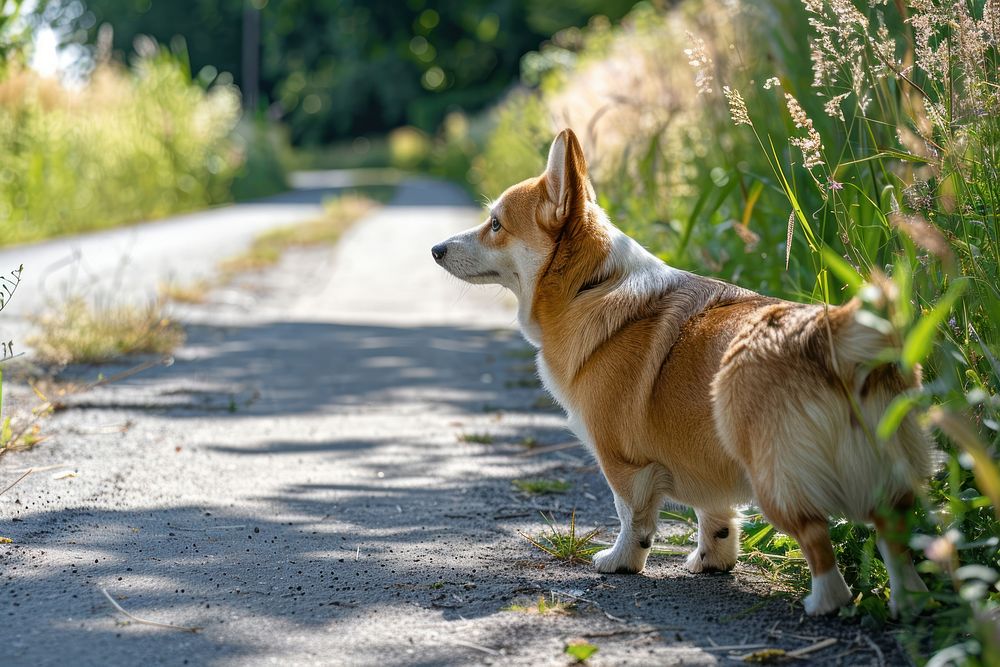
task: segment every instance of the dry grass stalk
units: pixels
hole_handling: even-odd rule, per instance
[[[40,361],[62,365],[74,363],[99,363],[134,354],[167,354],[184,341],[183,329],[163,313],[161,301],[145,304],[95,305],[76,295],[34,320],[38,329],[27,341],[35,350]]]

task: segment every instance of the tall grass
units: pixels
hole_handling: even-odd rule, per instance
[[[890,437],[906,413],[916,410],[948,456],[911,524],[937,606],[933,623],[916,622],[907,636],[916,656],[936,655],[937,663],[997,664],[1000,659],[997,594],[1000,479],[997,463],[1000,425],[1000,275],[1000,62],[1000,8],[995,0],[884,2],[821,0],[717,3],[689,0],[664,13],[641,4],[620,27],[597,26],[553,43],[523,63],[540,84],[534,92],[513,96],[499,109],[480,163],[471,163],[487,195],[542,168],[545,147],[558,126],[572,125],[585,142],[600,201],[614,221],[674,265],[712,274],[773,295],[837,304],[857,294],[867,301],[869,322],[893,334],[899,345],[885,357],[911,372],[923,365],[924,389],[899,398],[870,433],[875,444]],[[869,618],[884,619],[887,580],[867,528],[836,525],[845,573],[862,598],[856,610]]]
[[[185,58],[147,42],[131,70],[113,62],[100,63],[82,88],[69,87],[20,67],[0,73],[0,243],[8,244],[153,218],[230,200],[233,180],[246,175],[248,156],[256,166],[276,159],[267,148],[254,147],[254,134],[235,135],[234,130],[241,115],[238,93],[232,85],[215,85],[206,89],[191,77]],[[273,170],[255,181],[257,189],[274,189],[274,183],[284,179],[279,170]]]

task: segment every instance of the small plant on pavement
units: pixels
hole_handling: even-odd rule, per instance
[[[597,646],[581,639],[568,641],[564,649],[564,653],[573,658],[576,663],[584,663],[599,650]]]
[[[494,440],[493,436],[487,433],[463,433],[458,436],[458,439],[462,442],[476,444],[492,444]]]
[[[181,327],[166,316],[159,301],[143,305],[126,304],[112,305],[91,302],[81,296],[74,296],[33,320],[38,329],[27,341],[34,347],[41,361],[62,365],[74,363],[99,363],[130,355],[144,353],[167,354],[184,341],[184,333]]]
[[[545,615],[569,615],[575,612],[575,604],[571,602],[566,602],[555,599],[554,593],[547,599],[545,595],[540,595],[535,603],[527,604],[519,604],[515,603],[508,606],[503,610],[530,614]]]
[[[564,480],[537,478],[531,479],[519,479],[513,481],[513,485],[522,492],[531,495],[554,494],[561,494],[567,492],[571,487],[570,482]]]
[[[593,529],[581,535],[577,535],[576,528],[575,510],[571,515],[569,529],[564,531],[556,526],[553,518],[542,515],[550,531],[535,538],[519,531],[520,534],[534,546],[555,558],[570,563],[588,563],[594,553],[600,550],[600,546],[594,543],[594,538],[600,533],[599,529]]]

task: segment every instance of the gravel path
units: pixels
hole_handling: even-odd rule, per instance
[[[616,531],[611,493],[580,447],[552,448],[569,440],[563,420],[536,384],[531,353],[514,329],[514,302],[496,289],[464,287],[433,264],[429,246],[478,220],[480,214],[453,186],[414,179],[402,184],[393,203],[353,227],[336,248],[293,252],[275,270],[243,280],[242,297],[179,310],[190,336],[173,363],[77,397],[43,424],[50,439],[32,451],[0,458],[0,489],[31,467],[40,468],[0,498],[0,534],[14,542],[0,545],[0,643],[4,665],[570,664],[562,650],[569,639],[584,638],[599,648],[589,665],[730,663],[728,645],[763,645],[793,649],[833,636],[838,643],[809,655],[818,664],[870,665],[906,662],[888,633],[867,631],[852,620],[804,619],[800,603],[746,564],[727,575],[689,575],[680,556],[653,556],[644,576],[599,575],[589,567],[554,563],[517,534],[543,531],[539,509],[551,510],[561,526],[575,507],[581,529],[604,528],[606,540]],[[512,480],[536,477],[566,480],[570,489],[562,495],[528,496],[514,489]],[[512,604],[530,605],[542,597],[576,602],[571,614],[542,614],[505,610]],[[139,624],[114,611],[102,588],[131,614],[158,622],[202,628],[192,633]],[[91,379],[126,367],[68,368],[62,379]],[[196,252],[197,234],[167,252]],[[23,410],[32,404],[22,387],[11,391]]]

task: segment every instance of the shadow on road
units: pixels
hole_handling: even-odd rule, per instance
[[[543,395],[535,375],[533,353],[514,331],[470,329],[443,326],[399,327],[289,321],[235,326],[189,326],[185,353],[169,367],[154,367],[135,377],[67,400],[68,407],[79,409],[138,409],[167,413],[176,418],[201,417],[207,412],[217,412],[219,420],[238,419],[245,416],[348,413],[368,405],[415,401],[429,410],[451,409],[474,414],[511,410],[535,410]],[[92,366],[68,367],[60,376],[67,380],[92,380],[97,372]],[[106,377],[132,366],[128,364],[102,365],[100,370]]]

